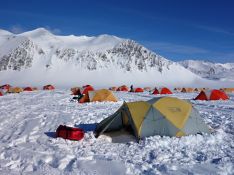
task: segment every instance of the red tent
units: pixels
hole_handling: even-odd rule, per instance
[[[52,85],[47,85],[43,87],[43,90],[54,90],[56,88]]]
[[[81,94],[85,95],[79,100],[79,103],[89,102],[89,97],[88,92],[90,91],[94,91],[94,89],[91,85],[87,85],[82,87],[85,88],[81,90]]]
[[[0,89],[4,89],[9,90],[11,86],[12,85],[6,84],[1,86],[0,85]]]
[[[0,91],[0,96],[4,96],[3,95]]]
[[[207,91],[201,91],[199,94],[194,100],[227,100],[229,99],[228,95],[224,92],[219,90],[213,89],[215,90]]]
[[[122,86],[121,86],[116,90],[119,91],[129,91],[128,87],[124,85]]]
[[[140,92],[144,92],[145,91],[141,88],[136,88],[135,91],[136,93]]]
[[[26,91],[33,91],[33,88],[29,87],[27,87],[22,90]]]
[[[163,89],[162,87],[160,94],[172,94],[172,92],[170,91],[171,90],[165,87]]]
[[[159,92],[157,88],[156,87],[152,94],[156,95],[160,93]]]

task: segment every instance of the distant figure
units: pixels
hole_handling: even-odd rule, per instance
[[[130,86],[130,91],[128,92],[134,92],[133,85]]]

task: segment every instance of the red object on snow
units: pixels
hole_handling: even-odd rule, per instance
[[[0,85],[0,89],[4,89],[9,90],[11,86],[12,85],[6,84],[1,86]]]
[[[56,130],[56,137],[60,137],[66,139],[72,140],[76,140],[78,141],[82,139],[83,139],[84,135],[84,131],[82,129],[78,128],[69,127],[64,125],[60,125]]]
[[[201,91],[200,94],[193,100],[227,100],[229,99],[228,95],[224,92],[219,90],[213,89],[215,90],[208,91],[204,92],[206,91]]]
[[[137,88],[136,87],[135,92],[143,92],[145,91],[141,88]]]
[[[161,93],[159,94],[171,94],[173,93],[169,90],[171,89],[169,89],[165,87],[161,89]]]
[[[152,94],[156,95],[160,93],[159,92],[157,88],[156,87]]]
[[[4,96],[3,95],[0,91],[0,96]]]
[[[128,87],[124,85],[122,86],[121,86],[116,90],[119,91],[127,91],[125,92],[129,91]]]
[[[24,87],[24,91],[33,91],[33,88],[29,87],[26,87],[25,89]]]
[[[43,90],[54,90],[56,88],[52,85],[47,85],[43,87]]]

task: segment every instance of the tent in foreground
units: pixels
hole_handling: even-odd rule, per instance
[[[106,101],[110,101],[117,102],[118,100],[112,92],[112,91],[106,89],[102,89],[100,90],[95,91],[91,91],[87,92],[89,93],[89,98],[90,102],[91,102],[100,101],[98,102]]]
[[[140,139],[149,136],[157,135],[164,136],[175,136],[179,137],[192,134],[203,133],[210,133],[209,129],[200,116],[197,110],[193,108],[192,104],[186,101],[171,97],[161,97],[157,98],[154,98],[148,101],[141,101],[125,103],[112,115],[100,122],[97,126],[95,133],[95,138],[105,132],[117,131],[122,129],[126,129],[130,131],[138,139]]]
[[[199,94],[194,100],[227,100],[229,99],[228,95],[224,92],[219,90],[213,89],[215,90],[201,91]]]

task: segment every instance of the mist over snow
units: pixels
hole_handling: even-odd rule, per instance
[[[43,28],[39,28],[32,31],[25,32],[20,34],[13,34],[7,31],[0,30],[0,77],[1,83],[7,83],[18,86],[26,86],[30,85],[37,86],[41,86],[47,84],[53,84],[58,87],[64,88],[74,86],[80,86],[86,84],[91,84],[97,87],[117,86],[122,84],[140,86],[166,86],[173,87],[178,86],[207,87],[211,86],[220,87],[232,85],[232,79],[222,79],[223,81],[208,80],[198,72],[196,72],[188,66],[171,61],[149,50],[135,41],[129,39],[125,39],[110,35],[100,35],[96,37],[80,36],[68,35],[70,36],[61,36],[55,35]]]

